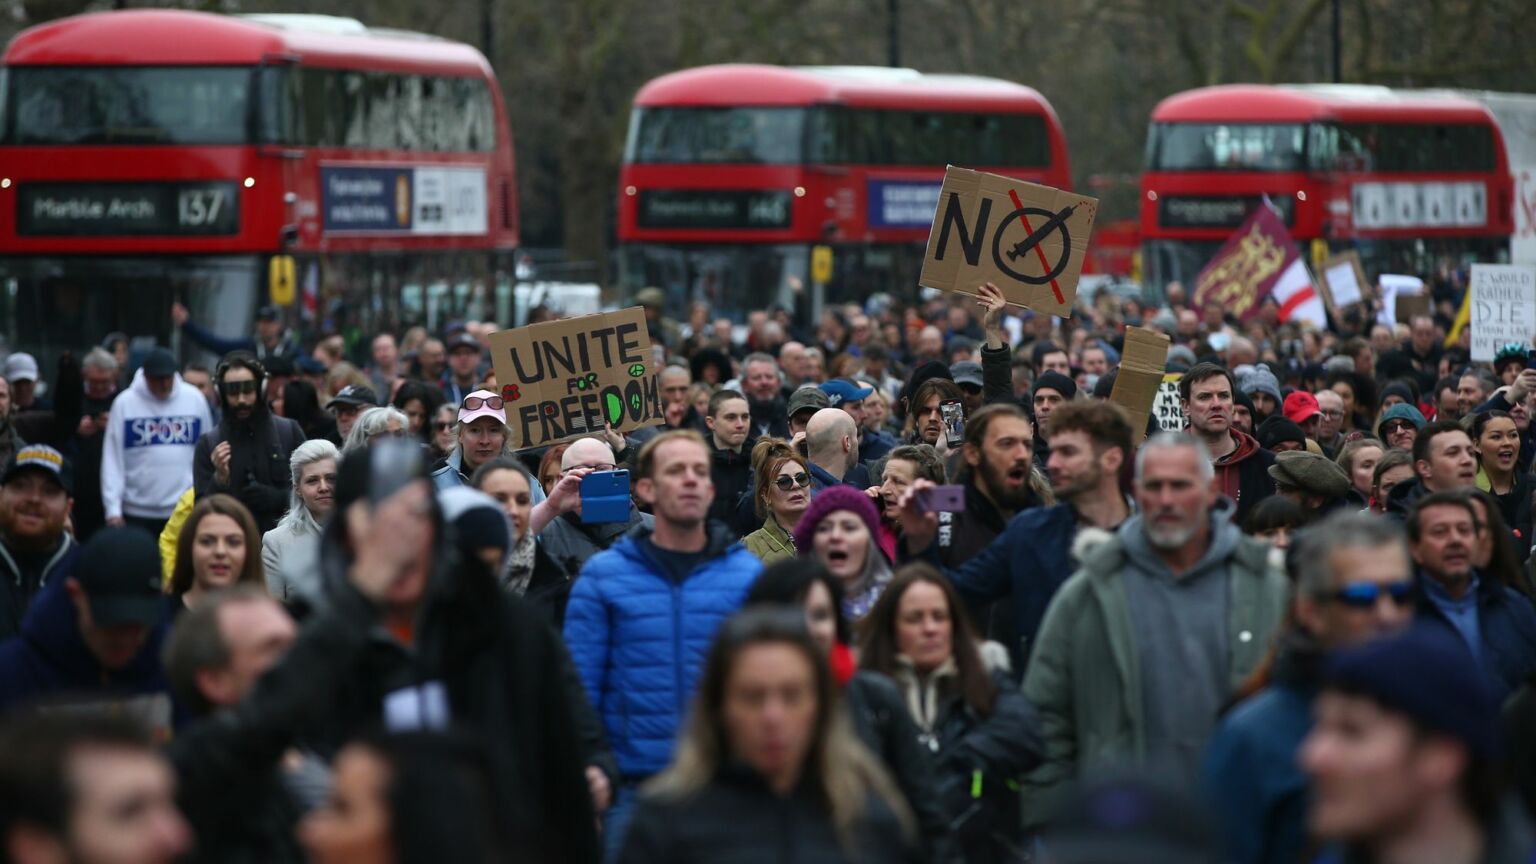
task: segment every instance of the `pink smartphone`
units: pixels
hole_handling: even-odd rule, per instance
[[[916,497],[918,508],[925,512],[965,512],[965,494],[963,485],[940,485],[919,490]]]

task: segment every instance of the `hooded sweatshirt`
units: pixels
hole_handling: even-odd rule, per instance
[[[167,519],[172,513],[181,494],[193,484],[193,456],[198,439],[213,427],[208,405],[202,393],[175,376],[171,397],[162,401],[154,397],[141,370],[137,371],[130,386],[114,400],[103,449],[101,476],[101,490],[105,516],[109,519],[127,515],[149,519]]]
[[[1230,519],[1231,503],[1221,499],[1210,513],[1210,540],[1205,553],[1191,569],[1176,576],[1169,570],[1145,536],[1142,513],[1129,518],[1117,531],[1127,553],[1124,580],[1128,608],[1136,610],[1132,620],[1140,661],[1147,750],[1150,764],[1188,779],[1196,777],[1204,748],[1230,691],[1228,631],[1230,591],[1227,567],[1242,534]]]
[[[1275,463],[1275,454],[1262,448],[1257,439],[1233,428],[1231,432],[1237,446],[1227,455],[1216,460],[1214,465],[1218,487],[1224,495],[1235,503],[1235,509],[1229,513],[1236,524],[1242,525],[1252,507],[1275,492],[1275,483],[1268,473],[1268,468]]]

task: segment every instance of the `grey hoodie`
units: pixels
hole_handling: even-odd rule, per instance
[[[1232,502],[1222,497],[1211,513],[1211,542],[1204,556],[1188,571],[1175,578],[1144,535],[1142,514],[1131,517],[1117,530],[1126,552],[1124,583],[1140,659],[1148,765],[1174,772],[1174,777],[1197,778],[1202,754],[1230,689],[1228,630],[1230,594],[1228,565],[1242,535],[1231,521]]]

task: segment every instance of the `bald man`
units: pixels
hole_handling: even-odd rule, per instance
[[[609,444],[599,438],[581,438],[571,443],[561,458],[562,477],[552,490],[547,500],[535,506],[529,520],[529,531],[535,534],[543,551],[560,571],[566,585],[574,578],[588,558],[609,547],[632,528],[640,524],[649,529],[654,526],[654,518],[649,514],[641,513],[631,500],[627,522],[586,524],[582,522],[579,491],[579,478],[594,471],[610,471],[616,468],[615,457]],[[563,607],[563,595],[553,604],[558,616]]]
[[[840,408],[825,408],[812,416],[806,427],[806,444],[813,491],[833,485],[848,484],[863,489],[871,485],[867,469],[859,463],[859,431],[851,416]]]

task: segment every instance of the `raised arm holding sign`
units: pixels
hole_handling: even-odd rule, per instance
[[[1062,317],[1070,318],[1098,200],[1015,179],[948,166],[945,176],[919,282],[925,287],[977,296],[983,283],[998,285],[1009,303]]]

